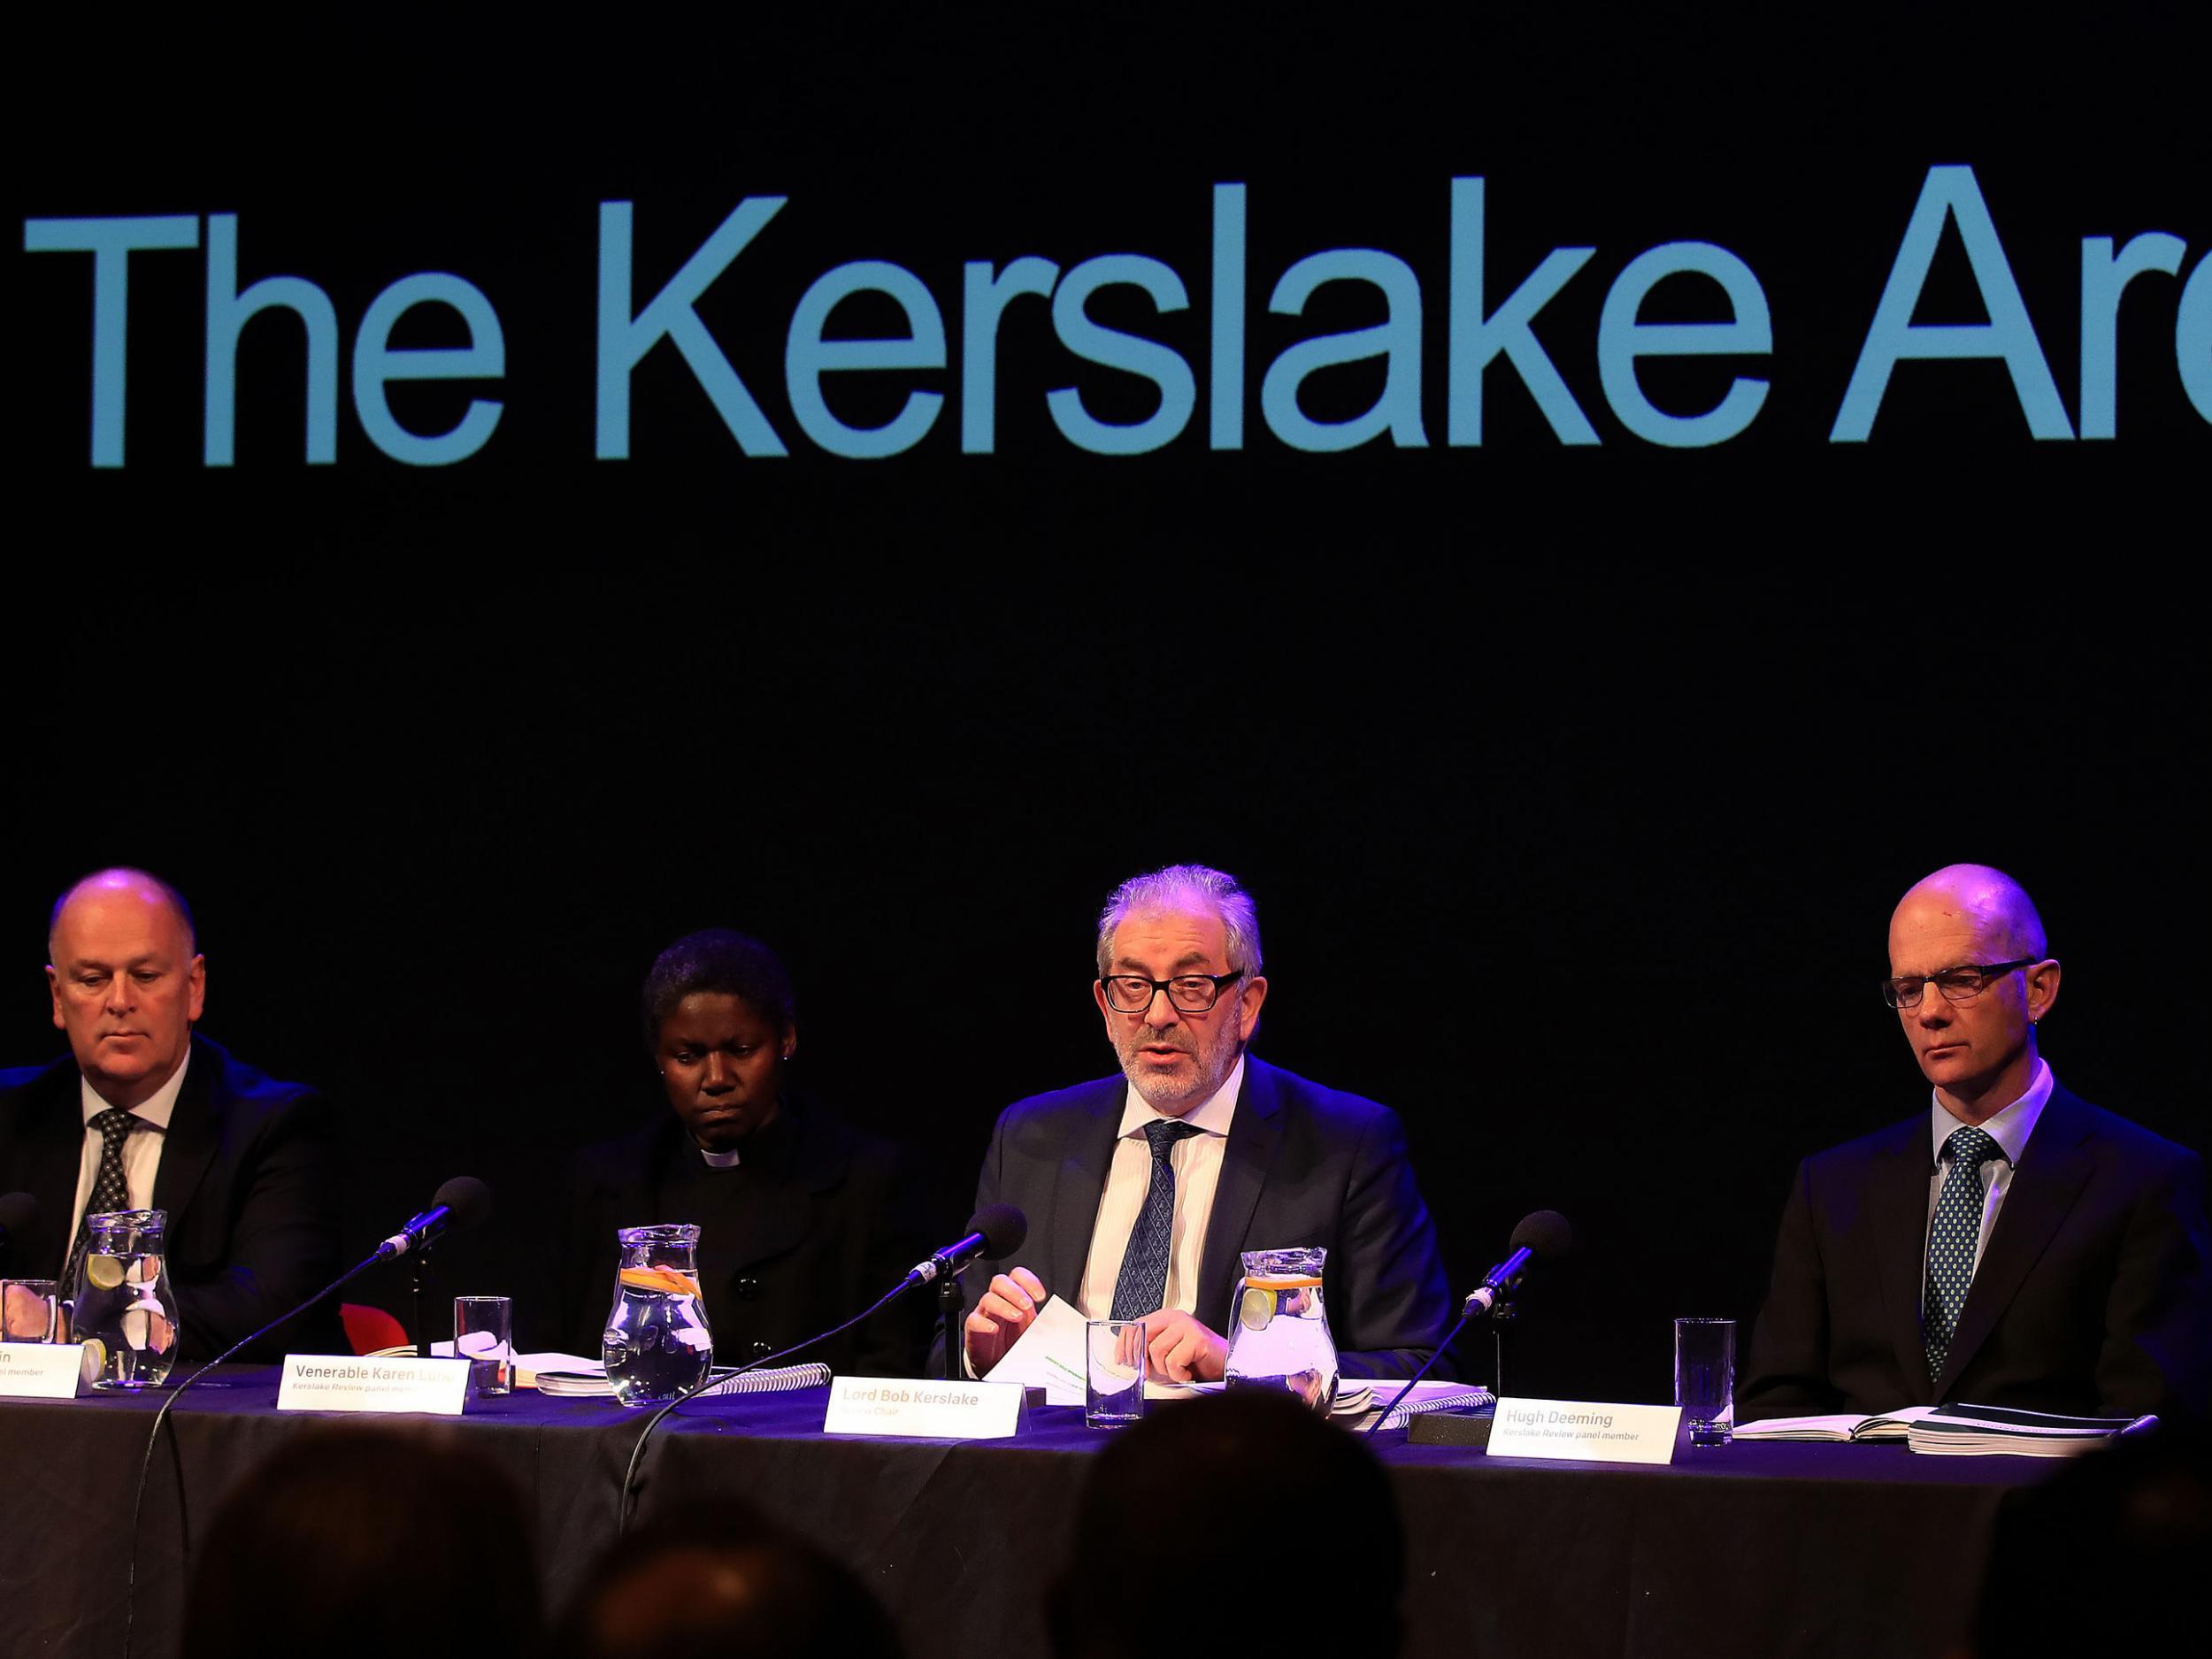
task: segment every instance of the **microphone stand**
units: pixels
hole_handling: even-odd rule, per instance
[[[426,1310],[426,1297],[431,1279],[431,1255],[433,1240],[426,1238],[421,1245],[408,1252],[411,1263],[411,1286],[417,1336],[416,1351],[418,1358],[432,1358],[432,1346]]]
[[[1513,1305],[1508,1298],[1518,1286],[1524,1275],[1517,1273],[1493,1286],[1494,1300],[1486,1305],[1479,1300],[1479,1292],[1466,1298],[1461,1317],[1425,1363],[1406,1382],[1363,1432],[1371,1436],[1407,1397],[1457,1338],[1479,1310],[1494,1322],[1494,1333],[1497,1345],[1497,1368],[1493,1379],[1502,1387],[1502,1335],[1494,1322],[1509,1322],[1515,1317]]]
[[[942,1343],[942,1379],[949,1382],[961,1380],[964,1375],[960,1344],[964,1301],[958,1272],[946,1272],[940,1277],[937,1286],[938,1324]]]

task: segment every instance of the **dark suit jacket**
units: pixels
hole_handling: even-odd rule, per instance
[[[1243,1250],[1306,1246],[1326,1248],[1324,1294],[1332,1332],[1348,1376],[1409,1376],[1443,1340],[1455,1313],[1431,1220],[1418,1193],[1397,1115],[1372,1101],[1325,1088],[1248,1055],[1201,1256],[1195,1317],[1225,1335]],[[1019,1102],[1001,1115],[979,1183],[977,1207],[1004,1202],[1020,1209],[1030,1221],[1027,1242],[1010,1260],[1031,1268],[1050,1291],[1071,1302],[1078,1296],[1126,1094],[1125,1080],[1118,1075]],[[964,1275],[965,1306],[972,1311],[991,1277],[980,1267]],[[1448,1356],[1432,1374],[1451,1375]]]
[[[165,1263],[179,1307],[180,1364],[204,1362],[327,1285],[341,1271],[334,1118],[323,1097],[304,1086],[273,1080],[196,1034],[157,1165],[151,1207],[166,1211]],[[27,1189],[41,1205],[39,1237],[11,1247],[10,1273],[58,1276],[64,1265],[84,1137],[78,1067],[66,1056],[44,1067],[0,1071],[0,1187]],[[273,1362],[288,1352],[349,1352],[334,1298],[300,1316],[240,1357]]]
[[[932,1248],[919,1223],[918,1194],[895,1148],[851,1130],[817,1107],[785,1103],[775,1122],[747,1141],[741,1211],[734,1236],[702,1238],[702,1293],[718,1365],[747,1363],[849,1319],[892,1288]],[[658,1214],[657,1195],[675,1161],[697,1156],[672,1113],[642,1131],[584,1149],[570,1165],[569,1229],[562,1265],[565,1343],[580,1355],[596,1356],[613,1295],[618,1228],[663,1222],[702,1221],[699,1216]],[[843,1336],[796,1355],[790,1363],[823,1361],[840,1375],[919,1376],[927,1346],[933,1304],[919,1289]]]
[[[1928,1376],[1920,1327],[1931,1167],[1928,1114],[1808,1159],[1800,1167],[1781,1222],[1770,1291],[1752,1338],[1740,1406],[1745,1417],[1828,1412],[1876,1413],[1909,1404],[1963,1402],[2065,1413],[2118,1415],[2204,1411],[2212,1372],[2212,1245],[2208,1240],[2203,1164],[2196,1155],[2055,1087],[2023,1152],[1977,1271],[1941,1377]]]

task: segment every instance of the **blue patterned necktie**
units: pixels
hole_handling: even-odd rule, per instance
[[[94,1187],[86,1205],[85,1217],[129,1209],[127,1184],[123,1161],[123,1149],[131,1133],[155,1127],[127,1110],[111,1106],[95,1114],[88,1125],[100,1133],[102,1143]],[[65,1262],[58,1294],[65,1297],[73,1296],[76,1274],[90,1240],[86,1221],[81,1219]]]
[[[1137,1318],[1163,1308],[1170,1259],[1175,1200],[1175,1177],[1169,1156],[1174,1142],[1201,1133],[1194,1125],[1160,1118],[1144,1126],[1151,1154],[1150,1181],[1142,1208],[1132,1230],[1117,1280],[1110,1317],[1117,1319]]]
[[[1976,1252],[1985,1200],[1979,1172],[1983,1164],[2007,1156],[1995,1139],[1979,1128],[1962,1127],[1954,1131],[1944,1143],[1949,1163],[1938,1196],[1930,1231],[1923,1317],[1924,1341],[1932,1386],[1939,1382],[1975,1269]]]

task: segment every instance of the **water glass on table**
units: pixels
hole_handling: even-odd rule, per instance
[[[1141,1319],[1088,1320],[1086,1330],[1086,1425],[1093,1428],[1122,1426],[1140,1420],[1143,1414],[1147,1348],[1145,1325]]]
[[[477,1399],[509,1394],[514,1386],[515,1371],[511,1338],[511,1299],[506,1296],[457,1296],[454,1304],[455,1356],[471,1361],[470,1394]]]
[[[1732,1394],[1735,1321],[1724,1318],[1679,1318],[1675,1321],[1675,1399],[1690,1427],[1690,1443],[1700,1448],[1728,1445],[1732,1433]]]
[[[0,1279],[0,1340],[49,1344],[58,1340],[58,1281],[51,1279]]]

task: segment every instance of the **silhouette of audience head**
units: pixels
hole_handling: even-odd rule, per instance
[[[1248,1387],[1186,1402],[1158,1405],[1097,1456],[1079,1502],[1068,1559],[1048,1595],[1047,1617],[1056,1659],[1134,1659],[1168,1648],[1201,1653],[1357,1652],[1387,1659],[1402,1645],[1403,1532],[1386,1474],[1362,1441],[1280,1393]],[[1171,1537],[1203,1539],[1203,1569],[1184,1557],[1148,1566]]]
[[[856,1575],[830,1555],[795,1538],[757,1513],[719,1505],[715,1509],[658,1517],[624,1536],[599,1563],[587,1586],[559,1624],[553,1650],[559,1659],[899,1659],[902,1650],[887,1615]]]
[[[2174,1635],[2201,1622],[2201,1572],[2212,1555],[2212,1442],[2200,1426],[2170,1424],[2084,1453],[2041,1485],[2010,1494],[1999,1515],[1974,1628],[1973,1649],[1982,1659],[2071,1653],[2151,1654],[2170,1648]]]
[[[226,1496],[197,1547],[180,1647],[184,1659],[275,1659],[328,1643],[346,1652],[410,1651],[427,1640],[440,1652],[534,1652],[543,1629],[531,1525],[513,1484],[490,1458],[449,1435],[345,1426],[294,1437],[245,1474]]]

